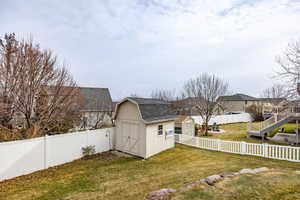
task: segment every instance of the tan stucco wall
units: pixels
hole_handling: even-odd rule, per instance
[[[225,110],[224,112],[245,112],[247,107],[248,107],[254,104],[258,104],[258,102],[256,101],[224,101],[222,102],[221,103],[222,107],[226,109]],[[219,113],[222,114],[224,113]]]
[[[166,136],[165,131],[170,129],[174,131],[175,122],[174,121],[171,121],[167,122],[151,124],[146,126],[147,143],[146,150],[146,158],[147,158],[162,151],[166,150],[175,146],[175,141],[174,134],[171,136]],[[163,125],[163,133],[162,135],[158,135],[158,127],[159,125]]]

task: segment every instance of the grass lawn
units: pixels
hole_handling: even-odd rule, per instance
[[[261,139],[252,138],[248,138],[247,135],[247,123],[236,123],[232,124],[221,125],[220,128],[226,131],[222,133],[209,133],[209,136],[199,135],[199,137],[209,138],[214,139],[228,140],[233,141],[243,141],[253,143],[265,143],[274,144],[285,145],[283,144],[274,142],[266,140],[262,141]]]
[[[187,199],[192,200],[223,199],[221,200],[244,199],[260,199],[279,200],[286,199],[294,200],[300,198],[300,175],[295,173],[295,172],[283,170],[284,171],[279,170],[265,173],[255,174],[256,175],[250,174],[244,175],[230,179],[225,179],[218,183],[213,187],[202,185],[189,191],[179,193],[175,194],[174,200],[182,200]]]
[[[271,137],[275,135],[280,129],[284,128],[284,133],[288,133],[295,134],[296,124],[286,124],[280,127],[275,129],[269,133],[270,138]]]
[[[67,164],[13,179],[8,181],[0,182],[0,200],[25,200],[29,199],[46,200],[62,199],[69,200],[101,199],[110,200],[126,200],[143,199],[146,193],[159,189],[169,187],[177,189],[184,184],[193,182],[210,175],[223,173],[237,171],[243,168],[255,168],[259,167],[280,168],[286,169],[289,173],[300,168],[300,163],[296,163],[285,161],[280,161],[250,156],[245,156],[213,151],[202,150],[182,145],[178,145],[174,148],[166,151],[147,160],[143,160],[134,158],[116,158],[109,155],[107,160],[107,154],[100,154],[89,160],[78,160]],[[270,178],[269,181],[262,179],[264,185],[255,185],[256,179],[250,177],[245,179],[237,180],[233,186],[227,185],[227,194],[228,198],[242,199],[244,198],[235,198],[237,194],[230,193],[234,191],[242,193],[246,196],[250,193],[242,187],[241,184],[247,186],[256,188],[263,187],[271,193],[277,188],[282,188],[282,195],[286,193],[293,194],[300,191],[300,186],[299,182],[294,182],[294,178],[289,179],[284,175],[276,177]],[[222,192],[222,188],[214,190],[208,189],[202,192],[197,191],[192,194],[179,194],[178,199],[197,199],[196,197],[205,193],[217,199]],[[258,191],[256,199],[263,199],[268,192],[260,193]],[[300,194],[298,192],[294,199],[300,198]],[[272,188],[273,185],[277,187]]]

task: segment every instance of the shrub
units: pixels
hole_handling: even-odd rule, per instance
[[[253,104],[253,105],[247,107],[246,110],[247,113],[251,114],[252,118],[253,116],[254,121],[262,121],[264,120],[263,115],[263,111],[262,113],[263,107],[261,105],[257,105]]]
[[[88,159],[89,158],[96,153],[95,146],[93,145],[88,145],[90,146],[82,147],[82,154],[84,159]]]

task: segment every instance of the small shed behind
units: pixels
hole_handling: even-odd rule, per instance
[[[178,117],[176,121],[175,122],[175,133],[178,134],[184,134],[186,135],[195,136],[195,125],[196,125],[194,120],[191,116],[187,116],[183,115],[179,117]]]
[[[124,152],[144,158],[147,158],[160,152],[175,146],[174,129],[176,116],[171,104],[161,100],[145,98],[126,98],[117,105],[115,115],[116,134],[114,139],[115,149]]]

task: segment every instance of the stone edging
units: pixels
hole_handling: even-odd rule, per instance
[[[179,190],[184,191],[189,190],[201,184],[212,186],[216,183],[222,179],[227,178],[229,178],[244,174],[257,174],[255,173],[270,171],[270,169],[265,167],[260,167],[262,168],[248,169],[250,168],[242,169],[238,172],[224,173],[217,175],[212,175],[194,182],[192,183],[181,186]],[[171,188],[166,188],[148,193],[145,197],[144,200],[169,200],[171,199],[170,194],[174,193],[178,190]],[[300,175],[300,170],[299,173]]]

